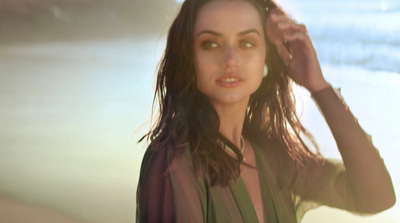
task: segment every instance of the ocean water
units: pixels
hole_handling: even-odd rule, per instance
[[[35,204],[50,207],[87,221],[103,223],[112,222],[132,222],[135,214],[135,191],[141,159],[146,143],[135,143],[150,128],[151,106],[153,97],[154,73],[164,46],[165,38],[156,34],[150,37],[138,37],[101,41],[45,43],[0,47],[0,193]],[[317,1],[308,0],[304,1],[280,1],[283,7],[289,11],[297,21],[306,24],[320,60],[326,78],[336,87],[341,87],[346,101],[364,129],[373,136],[374,143],[379,149],[392,176],[397,194],[400,194],[400,102],[400,3],[396,1]],[[328,157],[339,157],[335,144],[322,118],[306,92],[299,90],[303,122],[315,136],[323,153]],[[307,215],[304,222],[334,222],[400,222],[400,208],[398,204],[394,208],[373,217],[359,217],[332,209],[322,208]],[[332,216],[329,220],[323,217],[327,215]]]
[[[283,8],[288,8],[294,19],[307,25],[308,30],[317,50],[318,56],[323,63],[342,66],[358,66],[373,71],[383,71],[399,73],[400,69],[400,38],[400,1],[371,0],[363,1],[358,0],[346,1],[320,1],[306,0],[304,1],[282,1]]]

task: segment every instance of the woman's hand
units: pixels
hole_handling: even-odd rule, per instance
[[[287,71],[290,76],[297,84],[301,85],[307,89],[312,93],[316,92],[330,86],[330,84],[324,79],[316,53],[305,26],[297,23],[291,19],[280,8],[272,9],[267,20],[267,34],[269,39],[276,45],[279,54],[287,66]]]

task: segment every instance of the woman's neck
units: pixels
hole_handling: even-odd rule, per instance
[[[243,105],[214,106],[214,107],[219,117],[220,121],[220,125],[219,132],[223,135],[235,145],[239,148],[241,147],[241,138],[246,111],[247,103]]]

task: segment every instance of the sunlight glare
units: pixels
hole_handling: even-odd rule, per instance
[[[381,1],[380,6],[381,11],[385,11],[388,10],[388,5],[386,1]]]

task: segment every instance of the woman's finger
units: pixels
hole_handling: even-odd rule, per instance
[[[270,11],[270,14],[267,19],[267,33],[268,37],[271,41],[273,43],[276,45],[284,41],[285,41],[284,38],[283,33],[279,28],[278,30],[277,24],[280,22],[289,22],[290,18],[279,8],[275,8]]]
[[[307,32],[306,26],[302,24],[298,24],[294,22],[281,22],[277,24],[278,29],[284,32],[287,31]]]
[[[282,42],[278,44],[276,44],[276,45],[279,56],[281,57],[284,62],[287,67],[293,58],[292,52],[291,51],[289,47],[287,46]]]
[[[296,40],[298,40],[305,41],[309,39],[308,33],[306,32],[292,32],[294,33],[284,34],[284,38],[288,41],[290,42]]]
[[[283,22],[291,21],[292,19],[285,14],[284,14],[280,12],[274,12],[276,13],[271,13],[271,20],[276,23]]]

